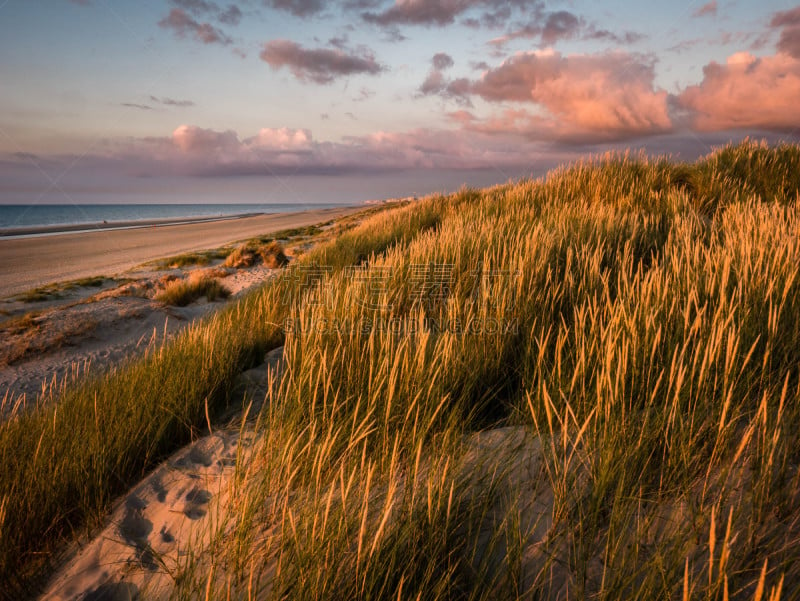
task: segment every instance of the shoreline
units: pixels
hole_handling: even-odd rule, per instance
[[[232,220],[281,213],[254,212],[237,214],[212,216],[183,217],[173,218],[94,222],[70,224],[59,224],[15,227],[0,229],[0,240],[48,236],[69,233],[87,233],[97,231],[103,231],[152,227],[161,227],[169,225],[179,225]]]
[[[349,206],[291,212],[262,214],[232,218],[161,224],[153,226],[66,232],[55,235],[35,235],[0,238],[0,299],[6,299],[38,287],[54,283],[95,276],[111,277],[148,262],[179,254],[206,250],[276,231],[312,225],[345,216],[363,210],[364,206]]]

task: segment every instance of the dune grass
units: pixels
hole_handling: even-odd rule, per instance
[[[203,266],[208,265],[213,261],[219,259],[225,259],[229,253],[228,249],[221,248],[198,252],[184,253],[153,262],[157,269],[173,269],[191,266]]]
[[[281,230],[255,239],[254,240],[262,243],[266,243],[279,240],[291,240],[297,238],[304,238],[316,236],[323,232],[323,228],[332,224],[334,221],[323,222],[323,223]]]
[[[286,369],[260,415],[261,448],[241,470],[214,544],[180,569],[175,598],[190,599],[209,591],[213,598],[306,599],[669,599],[793,599],[800,586],[800,522],[796,514],[800,492],[800,345],[800,183],[796,180],[800,148],[743,143],[690,165],[615,155],[556,171],[544,179],[472,193],[432,231],[421,233],[368,262],[362,269],[324,272],[290,310],[285,343]]]
[[[224,264],[226,267],[239,268],[248,268],[260,263],[269,268],[276,269],[284,266],[288,263],[288,259],[284,252],[282,245],[276,241],[272,240],[267,242],[251,241],[239,246],[232,251],[227,257]]]
[[[12,592],[26,587],[38,553],[101,515],[115,495],[205,422],[206,402],[212,413],[227,403],[235,373],[255,363],[266,349],[283,344],[286,366],[258,417],[258,447],[249,461],[238,465],[230,501],[211,547],[189,554],[176,572],[175,598],[308,599],[665,599],[774,599],[795,596],[800,585],[800,454],[800,148],[744,142],[690,164],[616,154],[556,170],[545,178],[421,201],[380,215],[314,250],[268,285],[118,371],[66,390],[58,402],[0,427],[0,465],[16,467],[0,475],[0,569]]]
[[[185,306],[204,296],[210,302],[230,297],[230,292],[218,279],[201,274],[197,276],[192,275],[185,279],[177,279],[167,283],[164,289],[155,295],[155,299],[168,305],[179,306]]]
[[[97,524],[113,500],[167,454],[191,439],[207,422],[230,403],[235,376],[263,358],[265,352],[280,345],[283,338],[281,327],[291,297],[297,295],[302,283],[288,278],[274,282],[186,329],[168,345],[154,341],[144,358],[129,361],[106,374],[97,374],[53,388],[53,398],[40,398],[37,410],[21,414],[0,424],[0,596],[18,600],[35,590],[47,568],[48,554],[64,540]],[[319,253],[344,265],[355,247],[363,257],[387,248],[396,240],[411,238],[419,230],[436,226],[445,203],[433,199],[405,210],[378,214],[309,256],[313,260]],[[266,302],[274,294],[288,303]]]

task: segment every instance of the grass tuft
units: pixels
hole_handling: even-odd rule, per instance
[[[186,253],[160,260],[155,262],[157,269],[175,269],[193,266],[203,266],[208,265],[214,260],[226,258],[228,252],[224,249],[214,249],[209,251]]]
[[[178,279],[168,282],[163,290],[155,295],[155,299],[168,305],[179,306],[185,306],[204,296],[209,302],[227,298],[230,294],[229,290],[217,279],[204,274],[197,275],[193,274],[186,279]]]
[[[238,247],[232,251],[225,261],[225,266],[238,269],[252,267],[260,262],[271,269],[282,267],[288,264],[288,259],[285,254],[281,245],[275,241],[261,243],[249,242]]]

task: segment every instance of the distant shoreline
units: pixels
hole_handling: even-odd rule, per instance
[[[212,249],[238,241],[286,229],[314,225],[363,210],[363,206],[335,207],[294,212],[204,218],[187,222],[186,219],[147,225],[137,221],[133,227],[100,228],[91,230],[63,231],[56,235],[42,233],[0,237],[0,298],[6,298],[51,283],[95,276],[114,276],[144,263],[183,253]]]
[[[255,212],[227,215],[135,220],[70,224],[60,224],[33,226],[23,226],[0,229],[0,239],[9,239],[60,234],[65,233],[86,233],[96,231],[103,231],[152,227],[160,227],[170,225],[180,225],[232,220],[263,215],[276,214],[265,212]]]

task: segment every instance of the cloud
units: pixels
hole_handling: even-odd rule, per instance
[[[800,126],[800,113],[797,109],[797,100],[800,96],[800,61],[785,53],[759,58],[743,51],[729,57],[724,65],[712,61],[703,68],[704,78],[699,84],[687,87],[677,98],[678,105],[689,113],[689,118],[692,128],[703,131],[717,131],[731,129],[756,128],[774,131],[792,131]]]
[[[594,23],[587,23],[585,19],[566,10],[547,12],[538,9],[529,21],[518,26],[504,35],[494,39],[490,43],[498,48],[515,39],[538,39],[539,47],[554,46],[558,41],[578,38],[586,40],[606,40],[619,44],[630,44],[640,40],[643,36],[634,32],[625,32],[621,34],[616,34],[606,29],[598,28]]]
[[[135,103],[121,103],[121,106],[147,111],[153,110],[153,107],[147,105]]]
[[[171,98],[165,97],[160,98],[152,95],[148,98],[153,102],[161,104],[168,106],[183,107],[189,107],[196,106],[194,102],[190,100],[176,100]]]
[[[353,102],[362,102],[370,99],[375,96],[376,92],[365,87],[361,87],[358,93],[358,95],[352,98]]]
[[[569,12],[564,10],[555,12],[549,14],[541,31],[541,42],[547,45],[552,45],[557,41],[561,39],[568,39],[576,36],[581,26],[581,19]]]
[[[403,132],[377,131],[368,135],[347,137],[337,142],[315,140],[310,130],[289,128],[263,128],[251,137],[243,137],[233,130],[221,131],[185,124],[176,128],[170,135],[159,137],[108,140],[97,146],[95,154],[85,157],[80,163],[85,167],[149,177],[168,175],[208,176],[285,175],[331,175],[380,173],[413,169],[477,169],[515,167],[529,167],[534,151],[538,158],[543,150],[537,143],[495,135],[488,135],[476,131],[421,128]],[[66,162],[70,157],[59,157]]]
[[[793,9],[776,13],[773,17],[770,24],[773,27],[800,26],[800,6]]]
[[[173,131],[171,139],[174,145],[184,153],[206,154],[206,155],[235,150],[238,146],[239,142],[237,134],[231,130],[220,132],[188,125],[181,125]]]
[[[800,6],[791,10],[779,12],[774,15],[770,23],[773,28],[783,28],[777,46],[780,51],[800,60]]]
[[[451,56],[445,53],[441,52],[434,55],[431,61],[432,67],[428,75],[421,85],[418,91],[421,96],[438,95],[447,98],[454,99],[461,104],[471,106],[471,102],[466,94],[470,83],[465,78],[453,80],[447,79],[444,73],[447,69],[451,68],[455,63]]]
[[[195,106],[194,102],[190,100],[176,100],[168,98],[163,98],[159,100],[164,105],[180,107],[188,107]]]
[[[324,0],[265,0],[264,4],[269,7],[291,13],[295,16],[300,17],[307,17],[321,12],[325,6]]]
[[[422,96],[441,94],[446,90],[448,83],[443,73],[438,69],[431,70],[426,78],[420,86],[419,91]]]
[[[245,140],[244,145],[247,148],[273,151],[292,152],[307,152],[312,150],[313,144],[312,133],[306,129],[276,128],[262,128],[256,136]]]
[[[454,66],[454,61],[451,56],[443,52],[441,52],[434,55],[432,59],[432,63],[434,68],[441,71],[449,68]]]
[[[217,5],[212,2],[209,2],[205,0],[171,0],[171,3],[175,6],[199,16],[208,13],[218,11]]]
[[[670,131],[672,127],[667,92],[654,88],[654,67],[636,56],[622,52],[593,55],[564,55],[552,50],[517,53],[496,68],[486,71],[480,79],[461,86],[464,93],[476,95],[491,103],[534,105],[535,111],[520,107],[505,109],[501,115],[469,126],[487,132],[496,131],[506,133],[518,131],[534,138],[584,141],[591,140],[615,140]]]
[[[243,16],[241,9],[235,5],[229,5],[227,9],[219,13],[218,17],[221,22],[226,24],[234,26],[239,24]]]
[[[159,22],[159,26],[166,29],[171,29],[177,37],[182,38],[190,36],[205,44],[214,44],[216,43],[224,45],[230,44],[233,41],[223,32],[209,23],[200,23],[189,15],[184,9],[178,8],[172,8],[168,16]]]
[[[339,36],[334,36],[328,40],[328,45],[344,50],[348,47],[349,42],[349,38],[347,34]]]
[[[716,16],[718,8],[717,2],[716,0],[712,0],[705,4],[696,10],[692,13],[692,17],[698,18],[708,16]]]
[[[223,11],[216,3],[206,0],[170,0],[173,5],[198,17],[202,17],[208,15],[214,15],[219,22],[228,25],[238,25],[244,14],[237,5],[231,4]]]
[[[642,40],[647,36],[633,31],[626,31],[618,34],[605,29],[600,29],[593,25],[589,25],[582,34],[580,38],[587,40],[606,40],[623,45],[630,45]]]
[[[436,25],[441,26],[453,23],[457,17],[472,9],[482,7],[490,9],[479,19],[474,18],[467,20],[466,24],[473,26],[497,26],[505,22],[511,15],[511,8],[532,8],[541,4],[540,0],[396,0],[394,5],[380,12],[362,12],[362,17],[365,21],[384,26],[399,25]]]
[[[62,171],[78,163],[72,177],[79,194],[90,178],[99,174],[118,185],[122,178],[135,178],[135,182],[154,181],[166,176],[213,177],[219,178],[245,176],[358,176],[340,181],[358,181],[357,188],[363,185],[362,176],[396,174],[408,186],[415,186],[416,177],[427,171],[435,190],[448,170],[460,170],[462,174],[453,176],[455,186],[466,177],[465,171],[491,170],[495,174],[520,174],[577,158],[583,154],[629,147],[646,149],[650,153],[677,152],[690,159],[707,152],[710,145],[723,143],[744,135],[724,132],[697,135],[669,134],[595,145],[591,142],[562,144],[559,140],[543,141],[531,136],[522,137],[519,132],[479,131],[483,123],[466,111],[460,111],[460,121],[453,115],[453,122],[463,126],[458,129],[415,129],[408,131],[377,131],[369,135],[351,136],[335,142],[316,140],[308,129],[264,128],[251,137],[240,136],[236,131],[219,131],[186,124],[177,128],[170,134],[158,137],[106,139],[98,143],[90,156],[63,155],[37,156],[34,161]],[[21,165],[26,168],[38,187],[40,177],[26,156],[0,155],[0,172],[19,175]],[[8,191],[9,178],[0,177],[0,186],[4,182]],[[766,138],[775,141],[777,134],[766,134]],[[327,182],[332,191],[340,184]],[[527,123],[532,115],[526,115],[521,123]]]
[[[437,94],[446,95],[448,83],[443,72],[453,66],[454,62],[451,56],[443,52],[434,55],[431,60],[432,68],[424,82],[420,86],[419,91],[421,95],[432,95]]]
[[[150,94],[149,99],[153,103],[166,106],[181,107],[188,107],[195,106],[195,102],[188,100],[176,100],[169,98],[161,98],[151,95]],[[144,111],[151,111],[156,109],[149,104],[129,102],[119,103],[122,107],[133,108]]]
[[[386,69],[378,63],[370,51],[363,48],[356,51],[346,51],[340,48],[325,48],[307,49],[289,40],[275,40],[265,43],[259,57],[276,70],[286,66],[298,80],[324,84],[329,84],[339,77],[360,74],[376,75]]]
[[[716,46],[735,44],[741,46],[749,44],[752,50],[755,46],[764,47],[766,40],[764,34],[760,35],[754,40],[756,33],[743,31],[721,31],[717,35],[700,37],[684,40],[673,45],[667,48],[667,51],[672,52],[680,53],[688,51],[698,46],[703,45],[711,47]]]

